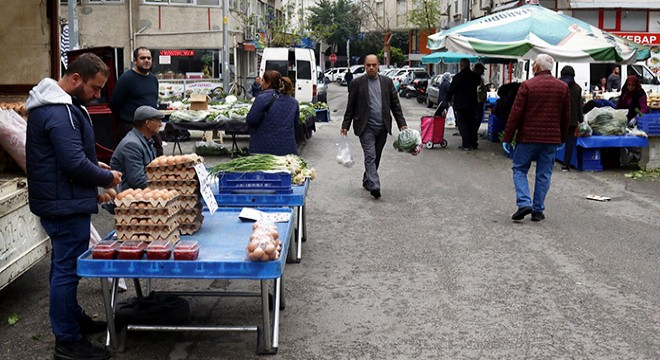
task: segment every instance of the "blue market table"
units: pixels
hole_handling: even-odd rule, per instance
[[[632,136],[607,136],[593,135],[595,136],[581,137],[577,138],[575,151],[573,152],[571,160],[571,166],[583,171],[602,171],[601,152],[601,148],[616,148],[639,147],[648,147],[648,139],[644,137]],[[560,161],[564,161],[565,146],[561,146],[556,153],[556,160]]]
[[[310,179],[306,179],[302,185],[293,185],[291,193],[280,194],[276,193],[219,193],[217,185],[213,186],[215,199],[219,207],[291,207],[296,216],[294,233],[295,241],[291,242],[291,246],[289,255],[298,263],[302,260],[302,242],[305,242],[307,237],[306,224],[306,198],[310,183]]]
[[[166,292],[167,294],[189,296],[219,296],[260,297],[262,306],[260,325],[229,326],[225,325],[199,326],[171,326],[127,325],[126,331],[237,331],[257,332],[258,354],[276,354],[278,348],[280,311],[284,306],[282,275],[283,276],[289,244],[293,229],[293,217],[291,208],[261,208],[257,210],[268,212],[284,212],[290,214],[289,222],[275,223],[283,243],[279,259],[265,262],[255,262],[247,259],[246,249],[252,230],[252,222],[243,222],[238,218],[241,208],[220,208],[212,215],[205,210],[203,225],[196,234],[182,236],[180,240],[193,240],[199,243],[199,258],[193,261],[175,260],[171,257],[167,260],[149,260],[145,258],[138,260],[106,260],[92,259],[91,249],[78,258],[78,275],[82,277],[100,278],[104,303],[108,325],[107,342],[113,349],[123,350],[124,345],[118,337],[115,322],[115,311],[119,278],[206,279],[236,279],[260,281],[260,292],[197,291],[182,291]],[[270,297],[274,302],[270,311],[269,306]],[[273,282],[271,294],[269,283]]]

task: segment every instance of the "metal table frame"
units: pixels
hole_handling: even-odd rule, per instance
[[[193,261],[161,260],[93,260],[90,249],[78,258],[78,274],[82,277],[96,277],[100,279],[108,328],[106,336],[106,344],[116,351],[124,351],[126,331],[202,331],[257,332],[257,354],[276,354],[279,346],[279,334],[280,312],[286,307],[283,295],[283,274],[293,229],[293,218],[287,223],[277,223],[283,243],[280,259],[266,262],[254,262],[245,259],[244,255],[239,260],[235,254],[232,261],[203,258],[205,236],[219,233],[207,226],[206,231],[203,235],[204,226],[197,235],[182,236],[182,240],[198,240],[200,244],[200,259]],[[187,296],[211,296],[260,297],[262,308],[260,325],[229,326],[221,325],[198,326],[182,325],[171,326],[163,325],[141,325],[129,324],[118,334],[115,322],[118,288],[118,278],[134,278],[138,296],[142,296],[138,278],[189,279],[239,279],[260,281],[260,292],[236,291],[163,291],[158,293]],[[246,246],[251,229],[251,222],[241,226],[241,236],[230,236],[225,225],[223,235],[227,238],[226,243],[238,244],[242,247]],[[220,208],[213,216],[230,216],[238,219],[239,208]],[[291,208],[260,208],[259,210],[269,212],[290,212],[293,216]]]

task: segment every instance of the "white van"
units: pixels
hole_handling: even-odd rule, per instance
[[[284,76],[288,76],[294,84],[295,92],[295,98],[300,102],[311,102],[315,103],[317,100],[317,67],[315,55],[312,49],[300,48],[265,48],[263,54],[259,70],[259,75],[263,76],[264,72],[268,70],[277,70]]]

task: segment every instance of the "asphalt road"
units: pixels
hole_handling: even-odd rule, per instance
[[[303,262],[286,266],[284,292],[287,303],[281,320],[279,352],[271,358],[275,359],[660,359],[660,201],[660,183],[635,180],[623,176],[632,170],[620,168],[594,173],[576,172],[562,173],[557,163],[547,203],[546,221],[514,223],[509,218],[516,209],[509,161],[496,144],[482,140],[480,150],[466,153],[458,150],[459,138],[452,136],[454,129],[447,129],[448,148],[425,149],[418,157],[395,152],[389,138],[380,168],[383,198],[375,200],[361,188],[362,156],[356,136],[349,135],[357,165],[348,169],[337,164],[334,155],[346,99],[346,88],[331,84],[328,92],[333,121],[320,124],[300,154],[319,172],[308,193],[308,241],[303,244]],[[48,260],[44,260],[0,293],[0,359],[50,359],[54,341],[48,322]],[[214,333],[130,333],[126,352],[114,355],[116,359],[256,359],[256,334]],[[256,323],[259,312],[258,300],[191,298],[194,322]],[[238,281],[175,281],[157,280],[152,283],[157,289],[222,289],[251,288],[249,283]],[[90,314],[103,318],[98,280],[82,279],[79,299]],[[413,99],[401,99],[409,125],[419,129],[419,118],[431,112]],[[93,219],[101,234],[112,227],[111,218],[103,213]],[[584,199],[589,193],[612,197],[608,203]],[[6,321],[15,312],[20,320],[12,326]],[[190,150],[193,142],[187,142],[183,150]],[[209,164],[223,159],[207,158]]]

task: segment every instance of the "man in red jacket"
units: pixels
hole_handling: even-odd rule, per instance
[[[518,210],[513,214],[512,219],[518,221],[523,220],[526,215],[532,214],[532,221],[540,221],[545,218],[544,213],[545,208],[544,201],[550,186],[557,146],[565,142],[567,127],[569,120],[569,94],[567,84],[551,75],[551,70],[554,66],[554,60],[550,55],[540,54],[534,61],[532,69],[535,74],[533,78],[523,82],[516,96],[506,127],[502,144],[505,151],[512,154],[513,162],[513,180],[516,192],[516,199]],[[530,196],[527,174],[533,160],[536,160],[536,174],[533,201]],[[516,142],[515,151],[509,143],[515,138]]]

